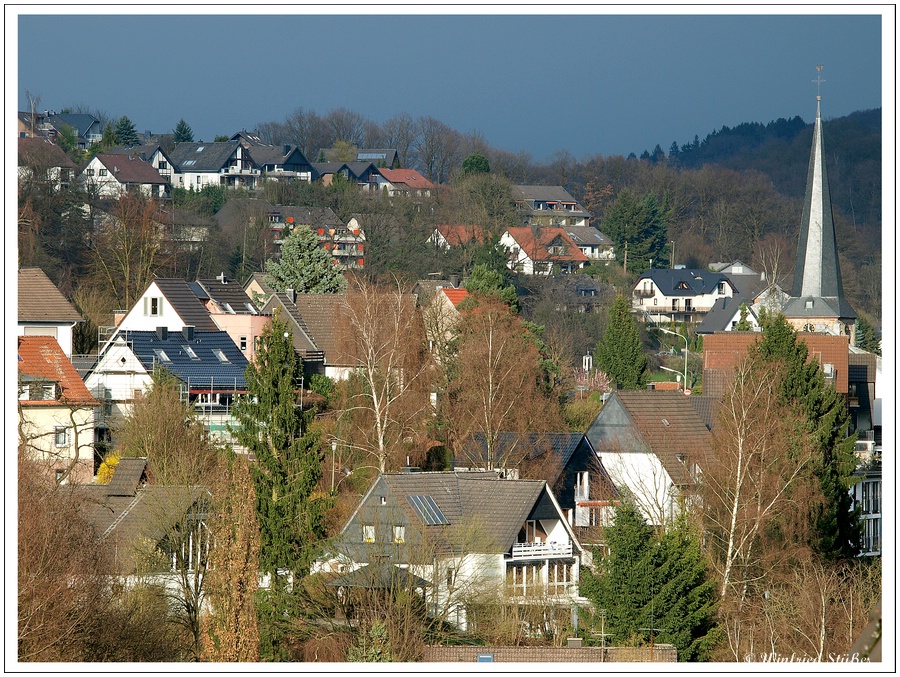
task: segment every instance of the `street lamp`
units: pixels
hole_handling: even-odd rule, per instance
[[[659,330],[664,333],[673,335],[681,337],[685,340],[685,356],[684,379],[684,386],[686,390],[688,386],[688,341],[687,337],[678,333],[674,331],[669,330],[659,326]]]

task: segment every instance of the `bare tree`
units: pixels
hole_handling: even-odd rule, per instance
[[[345,386],[346,392],[341,417],[345,427],[338,430],[344,441],[370,458],[381,472],[401,461],[404,451],[410,453],[418,441],[423,422],[430,416],[429,386],[430,362],[427,354],[421,317],[415,306],[415,296],[405,293],[399,280],[394,280],[390,286],[380,286],[362,278],[354,278],[344,298],[341,334],[344,338],[341,347],[345,362],[354,366],[354,371]]]
[[[416,160],[415,150],[417,146],[418,134],[415,121],[409,114],[404,112],[389,119],[382,125],[386,145],[397,150],[400,166],[406,168],[415,166]]]
[[[420,167],[428,179],[436,183],[443,183],[448,180],[453,170],[462,163],[462,142],[460,134],[433,117],[426,116],[417,119],[417,136],[416,153]]]
[[[366,121],[362,115],[354,111],[342,107],[329,111],[324,117],[325,123],[330,131],[333,142],[343,140],[360,148],[363,144]]]

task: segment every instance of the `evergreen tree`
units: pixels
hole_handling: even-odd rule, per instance
[[[628,247],[628,271],[639,272],[650,267],[652,261],[663,262],[668,261],[667,220],[667,210],[660,206],[656,198],[652,193],[647,193],[641,201],[629,189],[623,189],[611,206],[604,222],[604,230],[615,243],[615,254],[618,261],[623,263],[626,242]]]
[[[860,508],[854,509],[849,491],[854,482],[853,473],[856,467],[855,450],[856,437],[847,435],[850,421],[848,409],[833,387],[825,383],[824,376],[816,361],[807,362],[808,348],[781,314],[765,318],[762,337],[755,349],[763,360],[781,362],[783,374],[778,385],[780,402],[799,413],[803,420],[806,433],[817,451],[818,457],[815,469],[823,499],[822,503],[810,507],[810,518],[813,529],[811,548],[828,559],[847,559],[855,557],[859,552],[861,536]]]
[[[507,278],[500,269],[494,268],[485,263],[477,263],[463,285],[470,294],[486,296],[496,298],[509,306],[513,311],[518,312],[519,306],[515,286],[507,283]]]
[[[310,228],[301,225],[295,228],[283,241],[280,260],[266,260],[266,282],[274,291],[284,291],[291,288],[298,293],[308,293],[319,294],[343,292],[347,286],[347,281],[340,269],[332,263],[332,258],[328,251],[324,249],[317,236]]]
[[[115,131],[116,139],[118,144],[130,147],[139,144],[139,139],[135,125],[128,117],[123,115],[116,124]]]
[[[479,173],[490,173],[490,167],[488,158],[482,154],[477,152],[471,154],[463,161],[462,168],[463,175]]]
[[[748,319],[749,315],[749,310],[746,304],[743,301],[739,307],[739,320],[735,327],[735,331],[752,331],[752,326]]]
[[[609,315],[602,341],[598,343],[594,356],[596,368],[606,373],[619,389],[641,389],[647,382],[649,360],[644,353],[638,325],[631,314],[628,299],[618,295],[609,311]]]
[[[179,120],[179,121],[173,131],[173,139],[175,143],[186,142],[193,142],[194,138],[192,130],[183,118]]]
[[[298,405],[298,390],[301,382],[302,366],[294,350],[289,325],[277,315],[261,335],[255,361],[248,366],[246,374],[248,395],[235,402],[234,413],[238,426],[234,431],[236,438],[256,459],[252,467],[253,482],[256,490],[256,511],[260,532],[259,570],[269,577],[270,587],[260,593],[258,602],[261,655],[264,660],[287,659],[287,638],[289,619],[297,604],[294,593],[314,558],[316,545],[325,534],[325,500],[314,498],[313,493],[322,473],[323,453],[318,434],[309,430],[313,412],[304,413]]]
[[[881,342],[878,336],[875,327],[863,316],[861,315],[857,318],[855,332],[855,346],[863,350],[879,355],[881,354]]]

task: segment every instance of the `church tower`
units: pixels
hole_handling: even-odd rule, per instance
[[[847,334],[854,341],[856,313],[845,298],[842,284],[825,159],[821,114],[821,96],[817,95],[817,108],[809,166],[792,293],[783,311],[788,322],[798,330],[833,334]],[[813,82],[825,82],[819,77]]]

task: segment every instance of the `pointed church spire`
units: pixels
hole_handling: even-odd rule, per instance
[[[820,299],[827,302],[837,317],[851,321],[857,316],[844,297],[837,248],[829,185],[826,168],[821,112],[821,95],[817,94],[817,109],[808,172],[806,189],[792,293],[793,299]],[[819,87],[823,81],[819,75],[814,81]],[[817,70],[821,72],[822,67],[817,65]]]

